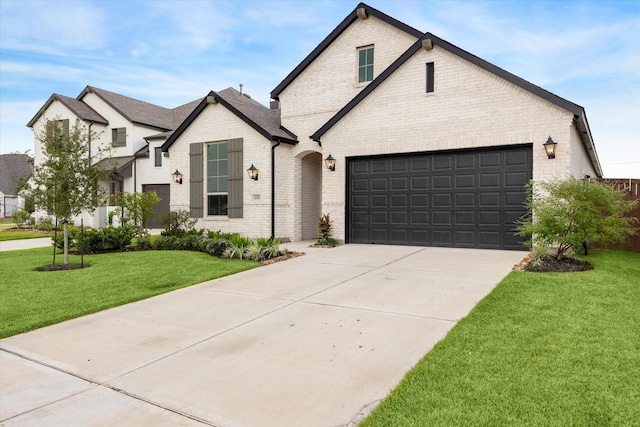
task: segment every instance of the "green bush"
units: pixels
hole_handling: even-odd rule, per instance
[[[69,234],[74,236],[75,246],[82,253],[94,253],[104,251],[122,251],[131,245],[132,240],[137,236],[139,231],[137,227],[133,225],[126,225],[128,226],[116,227],[111,226],[102,228],[86,230],[83,232],[76,230]]]
[[[52,218],[47,216],[48,217],[40,217],[36,222],[36,229],[43,231],[53,231],[55,227],[54,222]]]
[[[192,233],[196,233],[195,226],[197,220],[196,218],[192,218],[188,210],[179,210],[177,211],[171,211],[163,218],[162,223],[165,228],[165,230],[161,232],[161,235],[166,236],[176,236],[180,237]]]
[[[22,228],[22,227],[29,219],[29,213],[26,211],[21,209],[16,211],[12,214],[12,220],[17,224],[18,228]]]
[[[611,186],[594,181],[569,178],[545,182],[531,182],[527,188],[527,206],[532,213],[521,221],[517,228],[518,235],[529,239],[524,243],[531,248],[533,256],[537,258],[544,257],[551,246],[557,245],[556,259],[560,260],[570,252],[579,250],[584,243],[608,244],[621,241],[635,233],[633,226],[638,219],[624,215],[632,210],[636,202],[624,201],[624,193],[614,190]]]

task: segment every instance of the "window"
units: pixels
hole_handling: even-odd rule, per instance
[[[224,143],[207,144],[207,215],[227,215],[228,185],[228,146],[225,141]]]
[[[434,63],[430,62],[426,64],[426,93],[433,93],[434,91]]]
[[[122,147],[126,146],[126,128],[113,128],[112,131],[112,145],[115,147]]]
[[[69,119],[65,119],[61,120],[57,120],[57,125],[60,132],[64,137],[68,137],[69,135]]]
[[[368,82],[373,80],[373,76],[374,50],[373,46],[358,49],[358,83]]]
[[[162,148],[160,147],[156,147],[155,149],[154,147],[154,152],[155,166],[158,167],[162,166]]]

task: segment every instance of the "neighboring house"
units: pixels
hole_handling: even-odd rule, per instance
[[[169,182],[171,210],[186,209],[199,220],[197,226],[260,237],[273,236],[286,240],[314,239],[320,214],[328,213],[333,220],[333,236],[348,243],[370,243],[508,249],[524,249],[514,231],[515,223],[525,212],[525,186],[530,179],[545,180],[558,176],[603,176],[584,109],[434,36],[414,29],[361,2],[271,93],[270,109],[233,88],[211,93],[182,109],[184,121],[174,126],[145,126],[159,131],[138,136],[139,146],[124,158],[144,151],[143,138],[152,152],[163,151],[171,162],[170,170],[180,172],[183,179]],[[86,101],[111,123],[123,108],[110,110]],[[154,169],[138,164],[147,184],[154,180]],[[545,148],[556,147],[555,158],[548,158]],[[169,172],[165,170],[158,182],[165,185]],[[248,175],[257,168],[257,181]],[[144,120],[150,121],[154,114],[151,110]]]
[[[57,120],[67,130],[74,125],[77,120],[97,134],[97,138],[91,141],[91,151],[95,156],[99,147],[111,147],[110,158],[100,160],[117,169],[108,184],[110,193],[127,192],[156,191],[161,199],[155,209],[154,221],[151,225],[157,226],[159,217],[169,211],[170,202],[169,183],[171,176],[170,166],[159,149],[167,135],[179,125],[193,109],[200,100],[172,109],[165,108],[94,87],[88,86],[75,99],[54,93],[26,126],[33,128],[35,136],[35,165],[39,164],[42,158],[41,144],[37,137],[41,134],[48,120]],[[109,208],[103,207],[94,212],[85,216],[85,225],[98,227],[105,223]]]
[[[14,212],[24,207],[24,200],[18,193],[18,185],[20,180],[27,181],[33,173],[33,167],[28,155],[24,154],[4,154],[0,156],[0,219],[11,218]]]

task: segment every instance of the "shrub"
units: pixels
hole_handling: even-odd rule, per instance
[[[54,226],[54,222],[52,218],[47,216],[48,217],[40,217],[36,222],[36,227],[38,230],[45,231],[53,231],[55,227]]]
[[[325,240],[331,237],[332,231],[333,222],[331,219],[329,214],[324,214],[319,218],[318,223],[318,240]]]
[[[318,240],[317,244],[323,246],[325,246],[334,247],[338,245],[338,241],[335,239],[331,237],[326,237],[328,238],[322,238]]]
[[[22,228],[22,227],[29,219],[29,213],[26,211],[21,209],[16,211],[12,214],[12,220],[17,224],[18,228]]]
[[[162,223],[165,229],[161,234],[164,236],[182,236],[186,234],[195,232],[195,226],[197,219],[191,217],[189,211],[185,210],[179,210],[177,211],[171,211],[163,218]]]
[[[584,181],[573,178],[537,183],[531,182],[527,188],[527,205],[531,214],[518,223],[517,235],[530,238],[524,243],[531,248],[533,256],[538,258],[545,256],[551,246],[558,245],[555,259],[560,260],[572,250],[576,251],[585,243],[607,244],[621,241],[634,234],[633,225],[638,219],[623,216],[635,206],[635,202],[623,200],[624,194],[596,181]]]
[[[77,230],[73,233],[76,247],[81,253],[92,253],[104,251],[122,251],[131,245],[132,240],[138,235],[139,231],[137,227],[133,225],[126,225],[128,226],[114,227],[111,226],[102,228],[86,230],[83,232]]]
[[[141,250],[149,250],[153,248],[151,238],[149,234],[145,232],[146,233],[143,233],[137,237],[136,247]]]

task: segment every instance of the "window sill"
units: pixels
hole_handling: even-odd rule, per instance
[[[214,221],[228,221],[229,219],[230,218],[226,215],[207,215],[205,219],[207,220]]]

